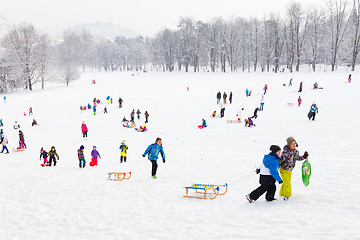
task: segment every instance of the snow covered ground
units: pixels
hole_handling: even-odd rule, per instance
[[[22,127],[28,148],[23,152],[0,155],[0,239],[258,239],[360,239],[360,205],[359,179],[360,109],[358,105],[360,82],[357,73],[353,74],[353,84],[346,83],[348,73],[344,71],[307,73],[174,73],[151,72],[132,75],[128,73],[87,73],[69,86],[50,86],[46,89],[32,92],[21,91],[7,95],[7,103],[0,102],[0,116],[5,122],[4,131],[9,139],[9,149],[17,147],[19,133],[11,127],[16,119]],[[251,205],[244,197],[258,186],[258,176],[254,172],[271,145],[276,144],[284,147],[287,136],[294,136],[299,144],[298,150],[302,153],[307,150],[312,167],[312,176],[308,187],[302,186],[300,162],[293,171],[293,196],[285,203],[276,192],[277,201],[267,203],[263,197]],[[213,200],[203,200],[183,198],[185,191],[182,187],[192,183],[229,184],[228,193]],[[159,161],[158,180],[151,179],[151,162],[141,156],[148,145],[154,142],[156,137],[162,137],[167,163]],[[262,89],[267,82],[269,89],[265,97],[264,110],[255,121],[256,127],[249,129],[240,124],[227,124],[226,120],[233,119],[240,108],[245,107],[243,117],[249,117],[259,105]],[[145,109],[150,113],[147,133],[141,133],[122,127],[121,120],[124,116],[129,119],[131,109],[143,111],[138,124],[143,124]],[[233,104],[226,105],[225,118],[210,119],[209,115],[215,110],[220,111],[215,96],[219,90],[233,93]],[[95,96],[104,102],[108,94],[114,98],[114,104],[108,106],[108,115],[99,113],[105,105],[100,105],[96,117],[89,111],[80,112],[79,107],[91,102]],[[56,167],[40,168],[39,151],[42,146],[48,151],[54,145],[61,158]],[[132,171],[132,179],[120,182],[106,181],[108,171]],[[89,167],[91,149],[95,144],[102,156],[97,167]],[[77,149],[84,144],[87,164],[85,169],[78,168]],[[126,141],[129,147],[127,163],[119,164],[121,139]],[[319,112],[315,121],[309,121],[306,116],[313,101],[318,104]],[[88,140],[83,140],[80,128],[82,120],[86,122],[89,129]],[[304,82],[301,107],[297,107],[298,89],[300,81]],[[197,128],[203,117],[207,120],[208,128],[201,130]],[[124,101],[124,108],[118,110],[116,102],[120,95]],[[323,89],[312,91],[312,85],[316,80]],[[32,106],[35,116],[22,116]],[[245,88],[253,90],[252,97],[246,99]],[[30,127],[33,117],[39,122],[40,126]],[[283,86],[292,77],[293,87]],[[97,85],[91,85],[92,78],[97,80]]]

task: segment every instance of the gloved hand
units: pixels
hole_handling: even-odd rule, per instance
[[[279,183],[280,184],[284,183],[283,182],[282,179]]]
[[[309,155],[307,151],[305,151],[303,157],[305,159],[307,159]]]
[[[255,170],[256,174],[259,174],[260,173],[260,169],[258,168]]]
[[[141,155],[144,157],[145,157],[145,155]]]
[[[161,160],[164,162],[162,163],[165,163],[165,159]]]

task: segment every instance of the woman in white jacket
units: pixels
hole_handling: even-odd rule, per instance
[[[260,100],[260,111],[263,111],[264,101],[264,96],[263,94]]]
[[[10,153],[9,152],[9,151],[6,145],[8,144],[8,140],[6,136],[4,135],[3,135],[0,141],[0,144],[4,145],[3,146],[3,148],[1,152],[2,153],[3,153],[5,149],[7,151],[6,154]]]

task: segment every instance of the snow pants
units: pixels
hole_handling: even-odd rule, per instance
[[[298,102],[298,107],[300,107],[301,103],[302,102]]]
[[[9,152],[9,151],[7,147],[8,146],[3,145],[3,148],[1,152],[2,153],[3,153],[5,149],[6,150],[8,154]]]
[[[150,160],[152,164],[152,176],[156,175],[157,169],[158,166],[157,161],[153,160]]]
[[[79,166],[80,168],[84,168],[86,164],[86,163],[85,159],[79,159]]]
[[[276,191],[276,186],[275,184],[276,180],[270,175],[260,175],[260,181],[259,181],[261,185],[256,189],[250,193],[250,197],[252,200],[256,200],[262,195],[266,192],[265,200],[270,201],[274,200],[274,196]]]
[[[126,162],[127,157],[125,156],[121,156],[120,159],[120,163],[125,162]]]
[[[263,111],[264,103],[261,103],[260,106],[260,111]]]
[[[83,132],[83,138],[87,137],[87,131],[85,132]]]
[[[292,171],[288,171],[283,169],[280,167],[279,169],[281,177],[283,181],[283,182],[280,189],[280,196],[284,197],[285,198],[291,197],[292,193],[292,189],[291,182]]]
[[[50,155],[49,162],[49,166],[53,165],[52,164],[52,160],[54,162],[54,166],[56,166],[56,161],[57,163],[55,156],[54,155]]]

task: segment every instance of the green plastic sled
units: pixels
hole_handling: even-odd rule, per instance
[[[308,160],[307,158],[302,165],[302,178],[304,186],[306,187],[308,186],[310,182],[311,170],[311,165]]]

